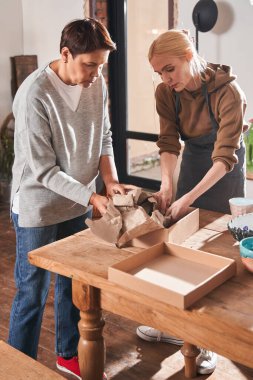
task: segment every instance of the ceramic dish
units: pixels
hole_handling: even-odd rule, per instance
[[[233,218],[228,224],[228,229],[236,240],[240,241],[245,238],[253,236],[253,213],[250,213],[243,215]]]
[[[253,199],[248,198],[236,197],[238,198],[233,198],[229,199],[229,203],[232,216],[232,218],[234,218],[238,216],[253,212]]]
[[[253,237],[247,237],[249,238],[242,239],[240,242],[240,254],[242,262],[248,271],[253,272]]]

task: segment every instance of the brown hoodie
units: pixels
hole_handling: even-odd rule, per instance
[[[234,164],[239,162],[235,151],[239,148],[240,137],[247,124],[243,120],[246,107],[246,97],[236,81],[236,76],[232,75],[230,67],[223,65],[219,65],[208,63],[206,70],[207,78],[207,88],[210,95],[211,107],[215,118],[219,125],[217,136],[212,155],[212,160],[221,160],[226,163],[227,169],[229,171],[233,170]],[[192,93],[184,89],[180,94],[180,110],[179,114],[180,124],[180,129],[187,138],[195,137],[207,134],[211,131],[211,124],[205,99],[202,94],[202,89],[200,88]],[[177,131],[174,94],[168,85],[162,83],[157,87],[156,94],[156,103],[157,109],[160,119],[160,133],[157,144],[161,152],[169,152],[179,155],[180,147],[179,135]]]

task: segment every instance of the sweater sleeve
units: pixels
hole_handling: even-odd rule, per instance
[[[103,127],[103,131],[102,148],[101,155],[108,155],[113,156],[112,139],[112,134],[110,128],[111,126],[109,117],[108,104],[108,93],[104,78],[102,78],[103,93],[104,103],[104,114]]]
[[[228,171],[232,171],[235,164],[239,161],[235,151],[240,147],[240,139],[243,131],[244,121],[244,115],[246,107],[246,102],[244,94],[236,84],[237,83],[230,83],[223,87],[216,105],[216,115],[218,115],[219,128],[217,133],[217,137],[212,155],[213,161],[218,160],[225,162]]]
[[[159,117],[160,125],[160,133],[159,138],[157,142],[157,146],[159,147],[159,153],[168,152],[174,154],[178,156],[180,152],[181,145],[179,141],[179,134],[177,130],[176,120],[175,105],[175,101],[172,93],[162,82],[157,88],[155,96],[156,98],[156,106]]]

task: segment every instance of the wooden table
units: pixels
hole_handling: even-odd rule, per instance
[[[204,347],[232,360],[253,368],[252,352],[253,346],[253,279],[252,274],[246,271],[240,262],[238,245],[227,230],[227,226],[230,216],[208,211],[200,210],[200,230],[183,243],[184,246],[205,251],[236,259],[237,265],[237,275],[223,284],[196,303],[191,308],[183,310],[132,291],[108,281],[108,267],[125,258],[140,252],[140,248],[119,249],[97,238],[88,230],[33,251],[29,255],[29,259],[32,264],[50,271],[72,278],[73,286],[73,302],[80,310],[81,319],[79,323],[80,339],[78,350],[80,367],[83,380],[101,380],[104,367],[104,342],[102,334],[104,323],[102,316],[102,309],[112,312],[143,324],[151,326],[183,339],[187,343],[181,348],[185,359],[185,376],[189,378],[196,376],[196,368],[195,359],[198,352],[196,346]]]

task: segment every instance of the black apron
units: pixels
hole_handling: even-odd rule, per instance
[[[203,81],[202,86],[202,92],[207,105],[212,127],[212,131],[208,134],[193,138],[185,138],[180,131],[179,113],[180,101],[180,94],[175,92],[176,108],[176,121],[181,138],[185,143],[182,159],[177,187],[176,199],[178,199],[191,190],[199,183],[214,163],[211,158],[217,136],[217,131],[219,126],[213,114],[210,103],[209,96],[206,85]],[[236,152],[238,159],[238,164],[234,164],[234,169],[223,177],[213,186],[195,201],[191,206],[224,213],[230,213],[229,203],[229,199],[235,197],[245,197],[245,177],[246,173],[245,164],[245,144],[241,136],[240,147]]]

